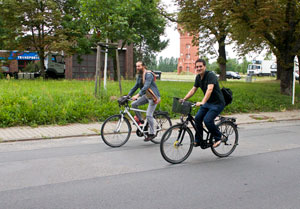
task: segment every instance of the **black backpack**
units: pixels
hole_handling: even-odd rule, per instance
[[[231,90],[231,89],[223,87],[222,88],[221,90],[225,100],[225,106],[226,106],[232,103],[233,98],[233,94]]]

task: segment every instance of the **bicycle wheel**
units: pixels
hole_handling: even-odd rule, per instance
[[[163,158],[168,162],[173,164],[177,164],[182,162],[188,158],[191,153],[193,148],[194,138],[192,133],[190,129],[182,124],[178,124],[169,128],[164,134],[161,141],[160,146],[160,151]]]
[[[154,130],[156,133],[156,137],[153,139],[151,141],[156,144],[159,144],[164,133],[164,132],[172,126],[172,124],[171,120],[168,116],[168,115],[161,113],[157,113],[159,114],[154,115]]]
[[[226,138],[224,141],[223,139],[221,143],[217,148],[211,147],[212,152],[217,156],[220,157],[226,157],[230,155],[235,149],[238,144],[238,132],[237,128],[235,124],[229,121],[223,121],[218,124],[217,125],[220,131]]]
[[[130,136],[131,132],[131,126],[127,118],[123,117],[123,119],[122,120],[122,115],[118,114],[120,115],[115,115],[111,116],[105,120],[102,126],[101,131],[101,136],[104,143],[111,147],[119,147],[125,144],[128,140]]]

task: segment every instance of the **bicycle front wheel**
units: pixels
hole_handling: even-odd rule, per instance
[[[130,136],[131,132],[131,126],[127,118],[123,117],[120,113],[119,115],[115,115],[111,116],[105,120],[102,126],[101,131],[101,136],[104,143],[111,147],[119,147],[125,144],[128,140]]]
[[[192,133],[190,129],[182,124],[178,124],[171,127],[165,132],[162,138],[160,145],[160,151],[163,158],[168,162],[173,164],[177,164],[182,162],[188,158],[191,153],[193,148],[194,138]]]
[[[229,121],[223,121],[216,125],[217,126],[222,134],[225,138],[218,147],[214,148],[215,147],[211,147],[212,152],[217,156],[220,157],[226,157],[230,155],[235,149],[238,144],[238,133],[237,128],[235,124]]]
[[[171,120],[168,116],[168,115],[161,113],[157,113],[159,114],[154,115],[154,130],[156,133],[156,137],[153,139],[151,141],[156,144],[159,144],[164,133],[164,132],[172,126],[172,124]]]

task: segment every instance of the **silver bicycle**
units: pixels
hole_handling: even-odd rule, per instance
[[[105,120],[101,128],[101,137],[105,144],[111,147],[119,147],[125,144],[129,140],[132,130],[131,123],[128,121],[132,120],[132,124],[136,126],[136,136],[141,137],[147,138],[149,131],[149,124],[147,120],[145,120],[144,124],[140,125],[135,121],[133,116],[131,115],[130,111],[136,111],[146,113],[146,111],[139,109],[130,107],[129,101],[133,101],[128,96],[124,96],[120,98],[119,97],[118,101],[120,109],[120,113],[109,117]],[[159,144],[163,134],[163,132],[173,125],[169,117],[167,112],[159,111],[155,111],[153,115],[154,119],[154,129],[156,137],[150,141],[154,142],[152,143]]]

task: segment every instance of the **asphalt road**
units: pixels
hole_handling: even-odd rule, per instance
[[[51,208],[55,209],[64,208],[108,208],[119,209],[148,208],[185,208],[190,209],[195,208],[231,208],[235,209],[245,208],[296,209],[300,208],[300,121],[289,121],[291,122],[266,123],[240,126],[239,131],[240,137],[239,146],[229,158],[219,159],[209,150],[194,149],[190,157],[183,163],[179,165],[171,165],[164,161],[159,152],[159,146],[133,137],[123,147],[115,149],[108,147],[100,141],[98,137],[74,138],[25,142],[5,143],[0,144],[0,209],[45,208]]]

